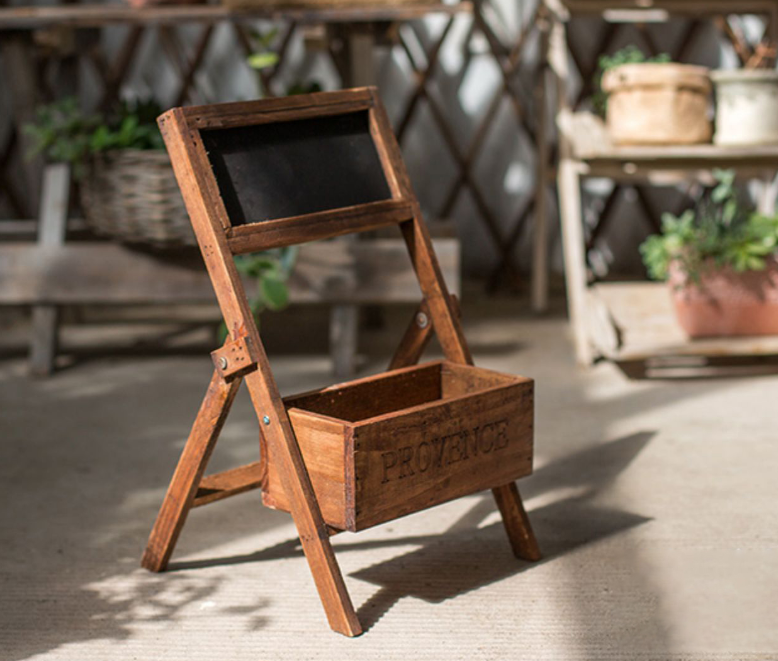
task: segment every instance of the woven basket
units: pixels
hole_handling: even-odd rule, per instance
[[[87,174],[80,183],[81,202],[87,224],[97,233],[125,242],[151,244],[157,247],[167,248],[197,245],[167,152],[159,151],[126,149],[97,154],[89,164]]]

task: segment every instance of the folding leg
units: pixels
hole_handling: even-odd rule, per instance
[[[529,561],[538,561],[542,556],[539,547],[521,499],[516,482],[493,489],[492,492],[502,516],[503,521],[511,546],[516,557]]]
[[[542,556],[528,517],[524,508],[518,488],[514,482],[491,490],[501,514],[511,546],[516,557],[529,561],[538,561]],[[422,301],[404,335],[390,364],[390,369],[396,369],[416,364],[434,332],[427,303]],[[453,310],[459,317],[460,311],[456,296],[451,296]]]
[[[248,374],[245,378],[255,409],[261,422],[262,432],[273,461],[279,472],[301,543],[330,626],[334,631],[350,637],[357,636],[363,632],[349,595],[329,539],[330,529],[324,522],[308,473],[283,403],[280,398],[264,352],[260,349],[258,353],[257,371]]]
[[[235,378],[228,383],[215,371],[172,479],[148,541],[141,565],[150,571],[159,572],[165,569],[195,498],[202,477],[241,382],[241,378]]]

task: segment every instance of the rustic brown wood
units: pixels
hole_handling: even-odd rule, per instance
[[[499,489],[493,490],[494,496],[504,521],[510,521],[514,524],[513,534],[509,535],[513,551],[516,557],[529,561],[536,561],[541,559],[542,555],[524,507],[516,483],[512,482]]]
[[[240,384],[240,378],[227,383],[215,371],[172,479],[148,541],[141,563],[143,567],[155,572],[163,571],[166,567],[194,500],[204,472]]]
[[[341,530],[346,529],[346,465],[347,449],[344,437],[344,427],[341,421],[312,412],[293,407],[288,413],[308,471],[322,516],[328,525]],[[277,468],[273,448],[269,448],[267,477],[263,487],[262,501],[266,506],[285,511],[291,511],[291,505],[285,489],[283,480]]]
[[[228,341],[219,349],[211,353],[212,359],[216,370],[225,381],[229,381],[237,376],[242,375],[255,368],[256,364],[256,358],[251,346],[250,340],[244,336],[232,341]]]
[[[462,391],[460,395],[449,395],[422,405],[358,422],[353,427],[355,490],[353,504],[353,520],[349,520],[349,529],[358,530],[503,483],[508,483],[532,472],[532,381],[521,379],[481,390],[468,388],[464,383],[449,388],[444,381],[458,377],[459,372],[440,370],[441,390]]]
[[[201,140],[180,109],[175,109],[161,118],[160,124],[187,207],[213,283],[228,330],[233,338],[247,335],[257,353],[257,370],[244,377],[260,422],[265,449],[273,454],[273,461],[280,475],[301,542],[330,624],[334,630],[349,636],[358,635],[362,631],[329,542],[328,529],[324,522],[290,422],[276,385],[234,263],[224,231],[226,214]]]
[[[341,114],[369,109],[372,102],[369,88],[358,88],[353,90],[331,92],[325,95],[315,94],[303,94],[287,97],[264,99],[260,105],[255,101],[240,102],[202,106],[191,106],[179,110],[191,129],[233,128],[264,123],[279,122]]]
[[[249,464],[214,474],[203,476],[199,484],[191,507],[196,507],[220,500],[252,490],[260,488],[264,480],[267,461],[257,461]]]
[[[426,301],[422,301],[413,316],[389,364],[390,370],[416,364],[419,360],[429,342],[432,338],[433,332],[429,308]]]
[[[354,532],[452,499],[515,480],[532,472],[532,381],[468,366],[439,361],[389,372],[284,399],[326,523]],[[263,502],[278,509],[289,509],[273,468],[272,451]]]
[[[434,329],[432,325],[429,308],[423,299],[414,314],[389,364],[389,369],[392,370],[415,365],[419,360],[434,333]],[[452,302],[457,316],[461,316],[457,295],[451,294]]]
[[[266,221],[232,228],[228,234],[228,243],[233,254],[241,254],[261,251],[269,249],[336,237],[351,233],[377,229],[409,220],[412,216],[411,204],[401,201],[387,200],[362,205],[290,218]]]
[[[261,482],[264,504],[291,512],[331,628],[348,636],[359,635],[361,628],[329,542],[329,535],[338,530],[355,531],[496,485],[507,530],[514,548],[534,538],[513,481],[531,472],[533,427],[532,380],[476,369],[464,340],[455,302],[450,296],[384,110],[373,88],[228,106],[184,110],[176,108],[160,117],[160,125],[231,339],[213,355],[219,383],[238,376],[246,381],[260,425],[261,455],[266,465],[244,467],[185,483],[191,493],[186,505],[203,504],[248,490]],[[408,367],[281,400],[232,256],[249,248],[236,242],[269,234],[281,246],[363,229],[375,218],[395,214],[391,222],[399,221],[429,314],[428,322],[436,331],[448,361]],[[277,121],[350,112],[369,107],[369,128],[393,199],[288,219],[232,228],[199,132],[217,126],[250,126],[274,117]],[[411,340],[402,360],[416,360],[424,343]],[[157,554],[170,552],[173,544],[167,544]]]
[[[416,201],[414,220],[400,225],[425,299],[430,309],[433,325],[447,359],[453,362],[472,364],[472,357],[467,346],[462,330],[430,243],[430,238]],[[397,193],[415,201],[410,183],[397,143],[392,133],[383,106],[375,101],[373,111],[377,125],[385,137],[386,156],[395,174]],[[504,510],[508,516],[503,516],[503,522],[514,549],[524,538],[534,538],[532,531],[528,530],[523,519],[514,513],[523,509],[520,499],[513,508]],[[518,497],[518,492],[509,491],[510,485],[503,485],[493,490],[495,496],[508,500]]]
[[[288,397],[284,401],[288,408],[297,408],[331,417],[353,422],[367,418],[391,413],[397,410],[422,404],[441,397],[440,363],[433,362],[421,367],[411,366],[394,371],[370,376],[310,392]]]

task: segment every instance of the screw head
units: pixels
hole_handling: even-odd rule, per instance
[[[416,322],[419,327],[423,329],[427,327],[429,323],[428,315],[422,312],[419,312],[416,317]]]
[[[226,357],[223,356],[219,358],[219,365],[221,369],[226,369],[228,366],[228,361]]]
[[[270,424],[270,420],[269,416],[265,415],[262,420],[265,425],[269,425]]]

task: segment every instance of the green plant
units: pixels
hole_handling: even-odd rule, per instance
[[[601,89],[602,78],[605,72],[625,64],[648,63],[666,63],[672,61],[668,53],[661,53],[652,57],[647,57],[636,45],[629,45],[612,54],[602,54],[598,60],[598,68],[594,78],[594,93],[592,97],[592,102],[595,112],[604,117],[607,110],[607,101],[608,95]]]
[[[278,35],[278,28],[273,28],[265,32],[256,30],[251,33],[251,39],[256,51],[247,57],[247,62],[249,66],[259,71],[272,68],[278,65],[280,59],[278,54],[271,48]],[[323,89],[320,83],[313,81],[306,82],[296,81],[289,86],[286,91],[286,96],[309,93],[319,92]],[[265,88],[265,82],[260,78],[259,82],[260,88],[260,97],[266,97],[268,92]]]
[[[667,279],[671,264],[675,262],[692,282],[699,282],[702,270],[711,264],[718,268],[730,267],[739,272],[764,269],[768,258],[776,253],[778,246],[778,216],[767,216],[757,213],[740,199],[734,181],[734,171],[714,171],[717,185],[702,197],[694,209],[687,210],[678,217],[668,213],[662,216],[662,233],[648,238],[639,248],[650,277],[659,280]]]
[[[68,97],[37,109],[35,121],[24,126],[24,130],[33,140],[32,155],[42,154],[49,161],[66,162],[72,164],[76,178],[83,176],[88,158],[95,153],[117,149],[162,149],[164,145],[156,123],[156,117],[161,111],[160,106],[152,101],[122,102],[113,112],[85,114],[74,97]]]
[[[256,284],[256,293],[249,303],[258,327],[260,323],[260,315],[266,310],[276,311],[284,309],[288,305],[289,299],[289,292],[287,282],[296,262],[298,251],[297,245],[283,248],[238,256],[235,257],[235,265],[239,272],[255,280]],[[224,340],[228,333],[227,327],[222,323],[219,330],[220,340]]]

